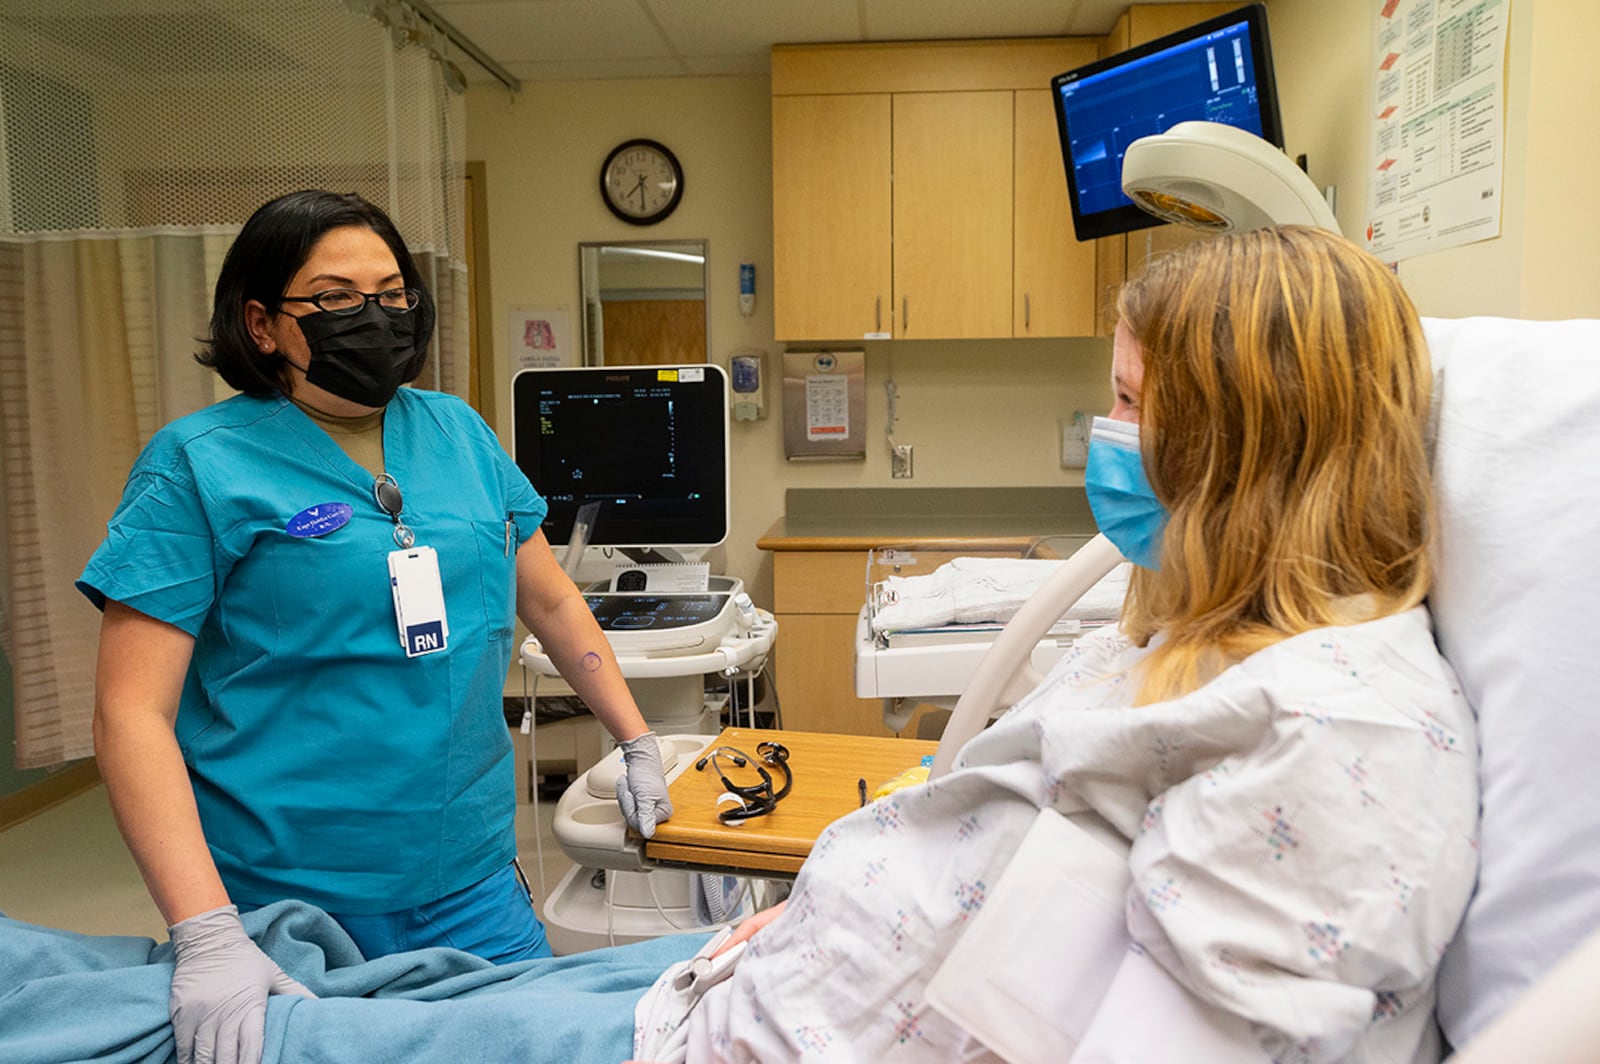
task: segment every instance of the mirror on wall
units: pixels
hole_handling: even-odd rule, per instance
[[[708,243],[703,240],[580,243],[581,328],[585,364],[640,365],[709,361],[706,268]]]

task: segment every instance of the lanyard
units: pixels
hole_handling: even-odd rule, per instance
[[[378,475],[374,483],[373,492],[376,503],[394,522],[393,539],[397,546],[404,550],[412,547],[415,541],[414,533],[401,519],[403,500],[399,486],[393,477],[385,473]]]

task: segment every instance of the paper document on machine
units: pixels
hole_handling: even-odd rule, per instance
[[[618,563],[614,570],[611,590],[615,592],[685,593],[702,593],[708,590],[710,575],[709,562],[668,562],[664,563]]]

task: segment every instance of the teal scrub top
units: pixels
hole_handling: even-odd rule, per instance
[[[196,641],[175,724],[207,841],[232,899],[257,905],[292,896],[341,914],[381,913],[424,904],[477,882],[514,858],[514,758],[501,698],[513,648],[516,550],[538,528],[548,508],[478,415],[456,397],[404,387],[387,406],[383,429],[385,470],[402,489],[404,521],[438,556],[448,627],[447,649],[409,659],[400,644],[387,565],[395,526],[373,497],[373,477],[286,398],[238,396],[176,421],[159,432],[137,460],[104,539],[77,584],[99,608],[109,598],[190,633]],[[351,508],[348,523],[330,529],[326,515],[341,503]]]

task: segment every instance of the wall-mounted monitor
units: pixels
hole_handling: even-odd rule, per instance
[[[724,372],[714,363],[671,366],[603,366],[523,370],[513,380],[513,452],[518,465],[550,505],[542,530],[553,546],[567,545],[579,509],[589,502],[601,504],[588,541],[595,546],[697,550],[718,545],[726,538],[730,521],[727,387]]]
[[[1076,234],[1080,241],[1132,231],[1163,222],[1142,210],[1121,192],[1122,158],[1129,144],[1142,137],[1162,133],[1180,122],[1195,120],[1222,123],[1253,133],[1281,149],[1283,138],[1264,5],[1252,4],[1052,78],[1053,95]]]

